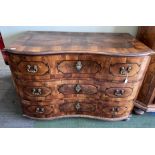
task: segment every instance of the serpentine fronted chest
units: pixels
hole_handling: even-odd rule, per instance
[[[134,101],[138,93],[150,60],[150,56],[154,52],[129,34],[96,33],[80,33],[58,32],[25,32],[19,36],[19,38],[13,42],[7,50],[7,52],[9,59],[9,63],[13,78],[16,90],[19,95],[21,100],[21,104],[24,116],[39,119],[51,119],[63,117],[85,117],[96,118],[106,120],[122,120],[128,118],[134,105]]]

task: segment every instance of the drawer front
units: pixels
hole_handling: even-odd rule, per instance
[[[121,82],[128,78],[128,82],[137,81],[141,80],[143,78],[145,70],[149,62],[150,58],[151,57],[113,57],[100,55],[74,54],[53,55],[39,56],[21,56],[11,54],[10,56],[9,54],[9,62],[11,69],[12,72],[15,77],[24,79],[33,80],[38,80],[63,79],[67,78],[70,79],[78,78],[79,79],[87,78],[91,78],[95,79],[99,81],[117,81]]]
[[[23,113],[28,116],[32,117],[41,118],[46,118],[63,116],[68,115],[91,115],[89,116],[94,115],[94,116],[96,115],[97,107],[98,102],[97,102],[93,100],[83,100],[83,99],[76,101],[78,100],[68,99],[63,99],[65,100],[59,99],[53,99],[52,101],[48,102],[44,101],[46,102],[41,101],[43,102],[38,101],[32,102],[33,101],[22,100],[22,105]]]
[[[64,74],[73,74],[75,73],[78,74],[76,73],[81,74],[95,74],[101,70],[101,66],[95,61],[85,60],[78,60],[74,61],[70,60],[71,61],[63,61],[58,64],[58,71],[62,72]]]
[[[110,73],[114,76],[126,76],[130,77],[131,76],[135,76],[137,73],[138,75],[138,73],[140,69],[140,64],[132,63],[114,63],[116,64],[111,64],[110,67]]]
[[[106,101],[119,101],[132,100],[136,97],[139,87],[140,83],[130,83],[126,84],[122,83],[107,83],[109,82],[101,83],[90,79],[88,80],[68,80],[56,81],[38,82],[34,82],[22,81],[16,80],[16,84],[18,92],[22,99],[34,101],[42,101],[46,100],[49,101],[55,99],[59,99],[70,98],[77,99],[85,98],[85,99],[89,98],[100,99]]]
[[[54,113],[54,109],[52,105],[43,105],[45,106],[38,105],[34,105],[24,106],[24,105],[22,106],[23,112],[24,114],[31,117],[43,118],[52,117]]]
[[[105,90],[105,94],[110,97],[115,98],[122,98],[130,96],[132,94],[133,90],[134,89],[126,87],[122,88],[124,87],[120,88],[115,87],[113,88],[108,88]]]
[[[76,102],[69,103],[65,103],[59,106],[60,112],[63,112],[67,114],[82,114],[82,113],[84,114],[89,113],[87,114],[92,113],[94,113],[96,110],[96,106],[98,105],[91,103],[84,102],[74,101]]]
[[[41,76],[49,73],[49,66],[46,64],[42,62],[26,62],[22,61],[24,62],[20,62],[17,67],[18,67],[18,70],[21,74],[35,76]]]
[[[62,100],[54,100],[50,102],[32,102],[23,100],[22,103],[23,113],[28,116],[32,117],[41,118],[49,118],[62,116],[61,117],[68,115],[68,116],[72,115],[74,116],[78,115],[82,116],[84,115],[97,117],[102,118],[119,118],[128,116],[131,112],[133,108],[133,103],[132,101],[124,102],[106,102],[101,100],[87,99],[88,100],[83,99],[79,99],[78,101],[75,99],[66,99]]]
[[[42,87],[34,86],[27,86],[23,88],[24,94],[29,95],[27,96],[38,97],[45,97],[51,94],[51,89],[47,87],[44,87],[40,86]]]
[[[130,101],[126,102],[120,102],[122,103],[116,102],[109,102],[101,103],[99,106],[99,112],[102,117],[111,118],[115,118],[122,117],[126,116],[130,114],[133,108],[133,101]]]
[[[60,87],[58,89],[60,93],[65,94],[81,94],[92,95],[97,93],[98,91],[97,87],[93,85],[90,85],[86,84],[88,85],[82,84],[62,84],[64,85],[60,85]]]
[[[15,79],[32,80],[49,80],[50,78],[50,72],[51,68],[49,63],[47,59],[45,57],[39,56],[27,56],[19,55],[9,54],[9,62],[10,68]]]

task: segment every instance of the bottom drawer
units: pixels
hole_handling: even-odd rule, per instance
[[[53,105],[46,105],[42,106],[38,105],[33,105],[25,106],[23,105],[22,107],[24,115],[26,115],[32,117],[41,118],[45,118],[52,117],[54,113],[54,110]]]
[[[81,114],[87,115],[91,115],[93,114],[94,116],[97,110],[97,103],[91,102],[87,101],[89,102],[83,101],[76,101],[74,102],[66,102],[62,104],[59,106],[59,111],[60,109],[61,114],[67,115],[71,114],[70,115],[78,114],[83,115]]]
[[[127,102],[108,102],[100,104],[98,110],[99,108],[99,112],[101,117],[112,118],[116,118],[126,116],[130,114],[133,108],[133,101],[129,101]]]
[[[50,102],[38,102],[22,101],[22,106],[24,115],[36,118],[54,118],[61,117],[78,116],[83,117],[81,116],[87,117],[88,115],[88,117],[104,119],[105,118],[109,119],[118,118],[124,118],[124,117],[129,115],[133,107],[133,103],[132,101],[122,102],[108,102],[95,100],[90,100],[90,99],[86,101],[83,99],[76,101],[74,101],[70,99],[66,100],[57,100]]]

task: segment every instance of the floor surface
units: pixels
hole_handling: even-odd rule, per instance
[[[145,113],[144,115],[140,116],[133,115],[133,116],[130,121],[109,122],[98,120],[82,118],[68,118],[60,119],[49,121],[43,121],[33,120],[23,117],[22,116],[20,105],[19,101],[12,83],[10,69],[9,71],[9,67],[4,64],[1,54],[0,55],[0,128],[154,128],[155,126],[155,113]]]

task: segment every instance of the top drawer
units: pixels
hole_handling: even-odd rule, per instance
[[[150,58],[149,56],[141,57],[113,57],[100,55],[70,54],[57,55],[35,56],[25,56],[9,54],[9,63],[13,74],[19,78],[26,79],[30,79],[42,80],[64,78],[91,78],[96,79],[102,81],[118,81],[123,82],[127,77],[129,82],[141,80],[143,77],[145,71],[149,62]]]
[[[87,60],[65,60],[61,62],[58,65],[58,71],[59,71],[64,74],[78,74],[76,73],[81,74],[94,74],[98,73],[101,69],[101,65],[100,64],[99,65],[97,61]]]

